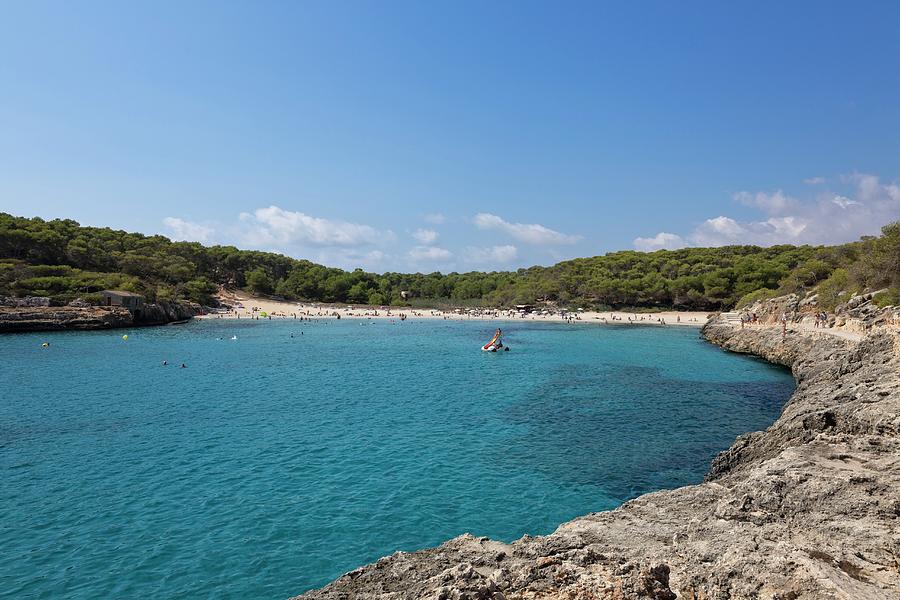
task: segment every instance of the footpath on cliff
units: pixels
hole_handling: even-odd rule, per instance
[[[410,553],[399,552],[344,575],[324,588],[297,597],[308,600],[381,598],[390,599],[649,599],[900,600],[900,336],[896,309],[877,309],[868,298],[831,316],[823,332],[806,327],[814,311],[804,310],[794,296],[760,302],[750,308],[761,317],[762,325],[742,328],[720,315],[702,328],[704,338],[730,351],[753,354],[791,368],[798,385],[779,418],[768,430],[744,434],[714,460],[704,483],[643,495],[611,511],[590,514],[561,525],[552,535],[525,538],[508,544],[466,534],[431,549]],[[777,324],[784,313],[791,317],[787,333]]]

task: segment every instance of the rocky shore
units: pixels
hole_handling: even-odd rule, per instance
[[[590,514],[564,524],[548,536],[522,538],[510,544],[465,535],[428,550],[395,554],[344,575],[326,587],[297,597],[308,600],[383,598],[396,599],[612,599],[698,600],[758,598],[777,600],[884,600],[900,598],[900,337],[893,327],[869,329],[858,341],[799,329],[783,335],[780,326],[738,327],[719,316],[701,330],[706,339],[730,351],[754,354],[791,368],[798,385],[779,418],[767,431],[745,434],[715,459],[704,483],[641,496],[612,511]]]
[[[0,333],[71,330],[92,330],[154,325],[160,325],[188,319],[199,313],[202,308],[198,305],[183,303],[172,303],[164,302],[143,305],[137,317],[125,307],[117,307],[93,306],[74,303],[68,306],[55,307],[34,302],[30,305],[6,306],[0,305]]]

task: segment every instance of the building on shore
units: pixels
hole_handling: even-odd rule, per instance
[[[120,290],[104,290],[99,293],[103,298],[103,305],[108,306],[121,306],[127,308],[133,313],[140,310],[143,306],[144,302],[143,296],[132,292]]]

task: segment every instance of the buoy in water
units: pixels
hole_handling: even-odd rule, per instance
[[[128,340],[128,336],[127,334],[122,336],[122,339],[126,341]]]

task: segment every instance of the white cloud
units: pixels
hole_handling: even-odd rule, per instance
[[[475,225],[480,229],[501,231],[522,242],[537,245],[550,245],[573,244],[580,240],[582,236],[564,234],[539,224],[510,223],[498,216],[486,213],[479,213],[474,218]]]
[[[516,259],[518,254],[516,247],[511,245],[501,245],[487,248],[468,247],[465,252],[465,257],[468,261],[476,263],[507,263]]]
[[[874,205],[881,208],[892,208],[896,209],[898,204],[900,204],[900,187],[896,184],[882,184],[877,176],[866,174],[855,173],[844,177],[844,179],[856,185],[858,191],[857,198],[860,202]]]
[[[730,243],[734,243],[747,233],[746,228],[733,219],[725,216],[719,216],[705,221],[699,226],[694,231],[690,237],[691,241],[698,245],[707,246],[711,246],[724,245]]]
[[[679,236],[675,234],[665,232],[661,232],[655,236],[650,238],[645,238],[639,237],[634,240],[634,247],[638,250],[648,252],[663,249],[676,249],[686,246],[685,241]]]
[[[728,217],[721,216],[704,221],[689,237],[692,245],[709,246],[752,244],[765,246],[786,243],[807,243],[804,233],[809,225],[805,219],[793,216],[779,217],[773,217],[763,221],[740,223]]]
[[[785,195],[781,190],[779,190],[771,194],[760,192],[753,194],[746,192],[739,192],[734,195],[735,200],[745,205],[758,208],[769,214],[784,214],[797,206],[798,201]]]
[[[429,213],[423,217],[425,221],[431,224],[435,224],[437,225],[442,224],[446,221],[446,217],[441,213]]]
[[[687,235],[680,236],[663,232],[652,238],[637,238],[634,242],[635,248],[641,250],[655,249],[680,238],[687,246],[713,246],[747,244],[767,246],[779,244],[832,244],[848,242],[865,235],[877,235],[883,225],[900,219],[900,185],[882,183],[877,176],[857,173],[841,178],[854,189],[845,195],[826,190],[819,193],[814,199],[802,200],[788,196],[780,190],[772,193],[756,193],[740,192],[734,196],[736,201],[757,209],[763,214],[759,220],[739,221],[724,215],[705,220]]]
[[[449,259],[453,256],[451,252],[443,248],[432,246],[417,246],[408,251],[408,257],[415,261],[441,261]]]
[[[848,208],[849,206],[861,204],[858,202],[850,199],[839,195],[835,195],[831,201],[842,208]]]
[[[826,179],[822,177],[812,177],[803,180],[804,183],[808,185],[817,185],[825,183]]]
[[[429,245],[434,243],[438,239],[439,235],[436,231],[429,229],[418,229],[411,235],[419,242],[424,245]]]
[[[252,213],[241,213],[240,218],[248,227],[243,234],[243,241],[248,244],[281,247],[296,245],[329,246],[343,246],[347,247],[377,244],[393,239],[394,235],[391,231],[379,231],[370,226],[309,216],[301,212],[289,211],[273,205],[266,208],[259,208]]]
[[[214,231],[213,228],[199,224],[186,221],[180,218],[174,217],[167,217],[163,219],[163,223],[172,233],[171,238],[177,241],[194,241],[204,243],[209,242]]]

